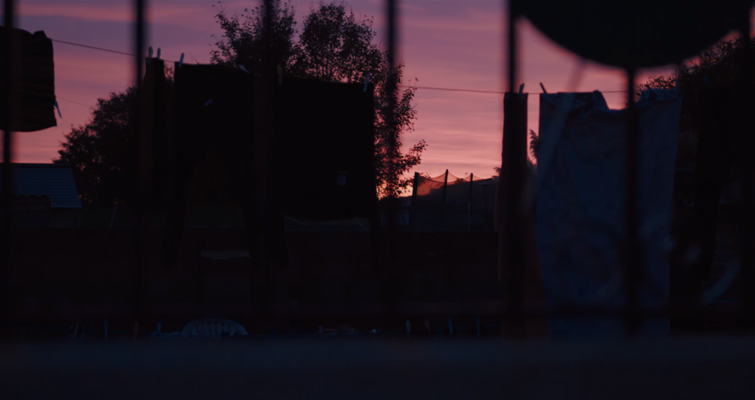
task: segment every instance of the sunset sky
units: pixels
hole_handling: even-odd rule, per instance
[[[503,79],[503,2],[496,0],[402,0],[400,14],[400,59],[405,65],[405,79],[417,79],[416,86],[495,91],[505,90]],[[423,156],[423,162],[415,171],[439,175],[447,169],[457,177],[472,173],[480,177],[492,176],[494,166],[499,165],[502,133],[502,94],[466,93],[419,89],[416,96],[417,118],[415,131],[404,136],[406,146],[424,138],[430,144]],[[56,90],[63,118],[58,120],[58,127],[39,132],[17,134],[17,162],[49,162],[54,157],[65,132],[87,121],[96,99],[124,89],[133,81],[133,57],[55,43]],[[18,2],[18,27],[31,31],[43,30],[50,38],[132,53],[131,30],[132,2],[128,0],[24,0]],[[538,97],[541,81],[549,92],[573,90],[620,91],[604,94],[611,108],[623,108],[625,82],[621,71],[591,63],[581,64],[580,59],[547,39],[526,21],[520,23],[520,78],[530,95],[529,108],[529,128],[538,131]],[[185,62],[209,63],[211,48],[222,32],[214,18],[219,3],[207,0],[151,0],[149,4],[148,46],[162,49],[162,59],[177,60],[185,52]],[[347,3],[357,16],[374,16],[378,40],[384,42],[384,0],[352,0]],[[258,1],[226,0],[221,5],[229,13],[242,12],[244,8],[258,5]],[[318,2],[294,0],[300,31],[302,17]],[[669,74],[671,67],[642,72],[639,82],[643,82],[648,75]],[[572,84],[574,72],[583,67],[582,78],[576,86]]]

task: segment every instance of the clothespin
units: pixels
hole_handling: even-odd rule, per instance
[[[366,73],[365,80],[363,90],[363,92],[367,92],[369,84],[370,76],[369,72],[367,75]]]
[[[540,86],[544,94],[548,94],[548,93],[545,88],[542,82],[541,81]]]
[[[519,88],[519,92],[517,93],[521,94],[523,93],[523,89],[525,85],[526,84],[522,83]]]
[[[152,58],[153,50],[154,49],[150,46],[148,49],[148,58]]]
[[[247,73],[251,73],[242,65],[237,66],[243,71]]]
[[[184,53],[181,53],[180,59],[179,61],[179,65],[177,66],[181,67],[183,65]]]
[[[156,59],[160,59],[161,53],[161,49],[159,48],[158,47],[156,55]]]
[[[283,70],[281,65],[278,65],[277,68],[278,79],[278,83],[279,85],[282,84],[282,80]]]
[[[57,110],[59,115],[59,119],[60,117],[62,120],[62,116],[59,105],[57,101],[57,99],[54,104],[54,106]]]

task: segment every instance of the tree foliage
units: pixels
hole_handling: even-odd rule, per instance
[[[386,120],[390,112],[389,78],[400,84],[403,78],[401,65],[394,69],[388,68],[387,53],[374,44],[375,35],[372,18],[357,19],[352,12],[347,12],[345,4],[322,4],[312,9],[304,19],[301,34],[296,29],[295,10],[290,3],[274,0],[270,20],[272,36],[270,41],[263,40],[263,24],[266,11],[264,5],[245,10],[242,15],[228,15],[221,7],[216,17],[224,32],[211,55],[213,62],[230,65],[241,65],[250,70],[259,70],[266,43],[270,43],[268,50],[273,63],[282,67],[286,73],[296,76],[346,83],[363,82],[368,74],[375,88],[376,134],[376,160],[378,188],[383,196],[394,196],[411,184],[411,179],[403,176],[421,162],[421,155],[427,144],[422,140],[410,147],[407,152],[402,152],[401,135],[413,131],[416,112],[413,103],[416,88],[407,88],[398,95],[393,111],[395,125],[391,128]],[[386,191],[386,183],[391,180],[399,182],[399,190],[391,193]],[[389,142],[392,138],[396,144],[393,155],[389,153]],[[389,162],[395,159],[395,168],[391,170]]]
[[[274,0],[275,12],[270,15],[272,34],[269,41],[263,41],[263,27],[264,7],[258,7],[241,15],[227,15],[221,8],[215,17],[224,33],[211,54],[212,62],[229,65],[243,65],[251,71],[259,71],[266,44],[274,63],[283,67],[286,72],[296,76],[343,82],[363,82],[367,73],[375,87],[376,133],[376,160],[378,188],[383,196],[398,194],[385,192],[385,183],[391,175],[388,161],[392,155],[396,161],[396,173],[399,177],[420,163],[421,155],[426,146],[424,140],[417,143],[405,153],[401,152],[401,134],[412,130],[416,112],[413,103],[415,88],[405,89],[398,98],[394,110],[396,125],[392,130],[385,121],[389,111],[387,81],[390,77],[401,83],[401,67],[392,72],[388,69],[386,54],[373,43],[372,19],[357,20],[352,13],[347,13],[344,5],[323,5],[311,10],[304,20],[302,35],[297,36],[294,8],[289,4]],[[126,194],[125,154],[133,117],[132,108],[136,94],[134,86],[99,100],[92,110],[92,117],[86,124],[71,128],[64,136],[58,156],[53,163],[70,163],[84,204],[108,206],[124,202]],[[397,146],[394,155],[389,154],[387,142],[391,136],[396,140]],[[404,190],[410,183],[410,179],[399,179],[399,187]],[[168,82],[172,82],[173,70],[168,67],[166,71]]]
[[[686,169],[693,169],[696,155],[698,117],[700,112],[698,89],[706,86],[715,87],[726,87],[741,83],[743,79],[742,75],[744,60],[743,42],[740,37],[721,41],[705,51],[694,62],[678,66],[670,76],[653,76],[639,88],[643,90],[652,88],[669,89],[677,87],[684,93],[681,112],[677,166]]]
[[[124,176],[123,171],[124,153],[128,140],[128,134],[132,121],[132,107],[136,94],[135,87],[130,87],[122,93],[112,93],[107,98],[99,99],[93,111],[90,121],[84,125],[73,127],[69,133],[65,134],[57,158],[53,159],[53,163],[64,163],[71,164],[82,202],[89,205],[114,205],[124,200]]]

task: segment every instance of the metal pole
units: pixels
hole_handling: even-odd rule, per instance
[[[2,194],[0,199],[2,231],[0,238],[1,245],[0,256],[0,296],[0,324],[9,322],[9,314],[10,290],[9,277],[10,272],[13,225],[13,216],[12,203],[14,186],[13,181],[14,177],[13,170],[13,142],[12,121],[14,113],[13,101],[15,90],[15,84],[14,73],[16,68],[14,37],[15,0],[4,0],[4,24],[7,31],[2,50],[5,59],[0,61],[4,64],[3,73],[3,90],[1,94],[4,101],[4,107],[0,110],[2,121],[5,125],[3,140]]]
[[[639,117],[635,100],[635,70],[631,69],[627,71],[627,100],[628,104],[627,121],[627,134],[626,165],[627,175],[626,187],[627,191],[626,196],[626,236],[624,260],[624,282],[627,298],[625,310],[625,326],[630,337],[638,335],[642,322],[642,317],[640,313],[639,294],[642,277],[642,247],[638,236],[641,215],[639,207],[639,189],[640,167],[639,162],[640,158],[639,149],[640,142],[639,131]]]
[[[755,237],[753,207],[753,170],[752,165],[743,165],[742,189],[743,203],[743,214],[741,232],[741,242],[742,262],[741,266],[743,286],[743,319],[744,325],[747,329],[752,326],[755,318],[755,273],[753,269],[755,265],[755,256],[752,248]],[[743,83],[746,88],[752,84],[752,45],[750,36],[751,22],[748,14],[743,22],[741,29],[743,52],[742,66],[743,72]],[[752,129],[745,134],[753,135]],[[752,151],[751,148],[745,151]]]
[[[417,172],[415,172],[414,177],[412,191],[412,198],[411,203],[412,207],[416,206],[417,193],[419,182],[420,174]]]
[[[263,207],[265,218],[263,224],[263,241],[261,261],[263,265],[263,291],[260,312],[264,318],[270,317],[271,305],[271,276],[270,271],[275,256],[282,263],[287,263],[287,255],[285,251],[279,252],[278,250],[285,249],[285,233],[283,233],[283,217],[276,205],[278,196],[274,173],[274,167],[270,165],[272,159],[270,155],[274,146],[274,123],[271,118],[271,112],[261,117],[265,119],[263,137],[263,148],[268,151],[263,162],[264,180],[265,185]],[[264,81],[257,90],[262,97],[261,106],[271,111],[274,96],[275,84],[275,67],[271,57],[272,53],[274,5],[272,0],[263,0],[264,11],[263,28],[262,75]]]
[[[388,135],[387,136],[387,155],[386,160],[388,172],[386,182],[386,192],[388,196],[386,203],[387,207],[387,226],[386,233],[388,241],[389,255],[389,263],[384,290],[385,315],[390,321],[397,320],[395,305],[398,287],[398,276],[397,272],[398,254],[396,246],[396,217],[398,210],[397,198],[398,192],[397,159],[397,127],[394,114],[397,103],[397,96],[398,92],[396,66],[397,30],[397,0],[386,0],[387,38],[387,49],[388,77],[386,81],[385,93],[387,97],[387,109],[386,118]]]
[[[511,171],[501,171],[500,176],[509,176],[511,180],[509,190],[506,194],[506,206],[504,210],[505,219],[508,223],[501,228],[505,236],[510,243],[510,260],[505,260],[510,267],[509,274],[503,278],[504,291],[506,298],[506,309],[504,323],[504,334],[508,333],[518,337],[523,337],[525,333],[523,321],[524,301],[524,259],[522,250],[520,222],[521,216],[520,206],[522,189],[518,183],[523,171],[519,171],[519,164],[514,160],[507,161],[503,160],[505,165],[512,166]],[[517,38],[516,23],[519,13],[517,0],[508,0],[506,9],[507,35],[507,41],[508,61],[507,92],[511,96],[515,95],[517,76]],[[518,145],[527,138],[504,138],[504,146],[513,146],[515,150],[508,154],[514,154],[518,151],[526,151],[526,141],[522,147]],[[512,112],[513,121],[509,121],[512,127],[511,132],[517,132],[519,102],[512,97],[514,112]]]
[[[410,220],[409,222],[410,226],[415,223],[416,210],[417,204],[417,194],[419,183],[420,174],[417,172],[415,172],[413,181],[410,214]]]
[[[470,173],[469,195],[468,204],[468,230],[471,230],[471,216],[473,197],[473,191],[474,177],[473,173]]]
[[[133,236],[133,241],[135,256],[133,294],[133,334],[135,340],[138,334],[139,322],[142,311],[142,272],[144,216],[143,203],[145,199],[141,184],[140,159],[142,155],[140,151],[141,146],[139,134],[141,122],[141,105],[140,98],[144,59],[144,21],[146,0],[134,0],[135,14],[134,48],[135,57],[135,83],[137,95],[134,104],[134,133],[132,137],[135,142],[136,155],[134,164],[136,176],[134,209],[135,213]]]
[[[387,21],[388,25],[387,40],[388,49],[387,54],[387,59],[389,71],[389,77],[387,81],[388,108],[387,119],[389,132],[387,144],[388,148],[389,178],[387,182],[389,194],[394,196],[397,182],[395,182],[396,164],[395,154],[397,145],[395,135],[396,126],[394,112],[397,101],[396,60],[396,41],[397,0],[387,0]],[[393,223],[394,219],[392,214],[389,217],[389,224]]]
[[[441,228],[445,227],[445,207],[446,203],[447,191],[448,175],[449,173],[448,168],[445,172],[444,178],[444,182],[442,194],[441,215]]]

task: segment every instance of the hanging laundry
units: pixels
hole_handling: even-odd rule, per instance
[[[751,152],[755,145],[751,119],[752,112],[755,108],[755,100],[752,95],[753,86],[738,86],[729,88],[703,88],[699,90],[700,107],[695,176],[694,235],[702,246],[702,252],[694,268],[699,280],[706,280],[710,278],[716,242],[716,216],[724,187],[730,182],[733,168],[752,170],[754,166]]]
[[[531,177],[527,157],[527,94],[506,93],[504,99],[504,126],[501,171],[496,193],[495,210],[495,227],[499,234],[498,257],[498,277],[507,293],[514,290],[520,290],[520,306],[525,307],[545,306],[542,279],[538,266],[538,257],[535,231],[534,208],[526,200],[533,190]],[[543,321],[530,319],[527,326],[523,327],[525,335],[541,335]]]
[[[15,28],[14,32],[18,41],[18,52],[13,55],[13,60],[18,76],[15,85],[17,97],[14,101],[14,119],[10,127],[7,121],[0,121],[0,129],[23,132],[37,131],[56,126],[55,107],[56,100],[55,89],[53,50],[52,42],[42,30],[33,33]],[[8,66],[7,60],[8,54],[0,54],[0,76],[4,76]],[[4,43],[7,39],[9,31],[4,27],[0,27],[0,43]],[[0,107],[7,107],[3,97],[0,101]],[[5,82],[0,78],[0,89]]]
[[[140,108],[140,122],[136,134],[132,131],[128,146],[127,176],[132,196],[137,196],[142,205],[152,211],[165,212],[167,208],[167,200],[170,176],[170,160],[168,119],[170,119],[167,94],[171,89],[165,75],[165,66],[163,60],[148,58],[146,62],[145,75],[139,90]]]
[[[205,182],[227,178],[229,185],[227,194],[242,206],[253,262],[258,252],[252,239],[257,228],[256,194],[252,170],[252,142],[254,133],[252,113],[253,107],[253,76],[239,69],[218,65],[193,65],[176,63],[174,96],[175,102],[171,143],[172,163],[172,182],[170,207],[168,215],[168,224],[162,262],[172,266],[178,251],[184,226],[186,205],[205,205],[213,203],[203,195],[202,187],[197,187],[197,178],[206,177]],[[210,147],[217,155],[212,163],[207,162]]]
[[[618,311],[626,304],[627,295],[623,286],[623,250],[626,228],[626,110],[609,110],[601,92],[542,94],[540,98],[540,142],[536,205],[538,246],[548,307],[602,308]],[[639,225],[643,269],[640,299],[642,307],[656,309],[669,306],[669,263],[668,259],[677,138],[681,103],[678,92],[669,90],[643,91],[638,103],[640,145],[639,204],[642,221]],[[623,337],[625,330],[621,318],[552,318],[550,322],[551,334],[556,337],[591,338]],[[640,334],[666,334],[669,330],[667,318],[647,319]]]
[[[284,78],[282,84],[276,88],[275,132],[276,142],[274,172],[279,183],[278,195],[284,212],[293,217],[314,220],[330,220],[362,217],[376,220],[377,209],[376,178],[374,163],[374,104],[372,90],[364,91],[364,84],[345,84],[293,78]]]

